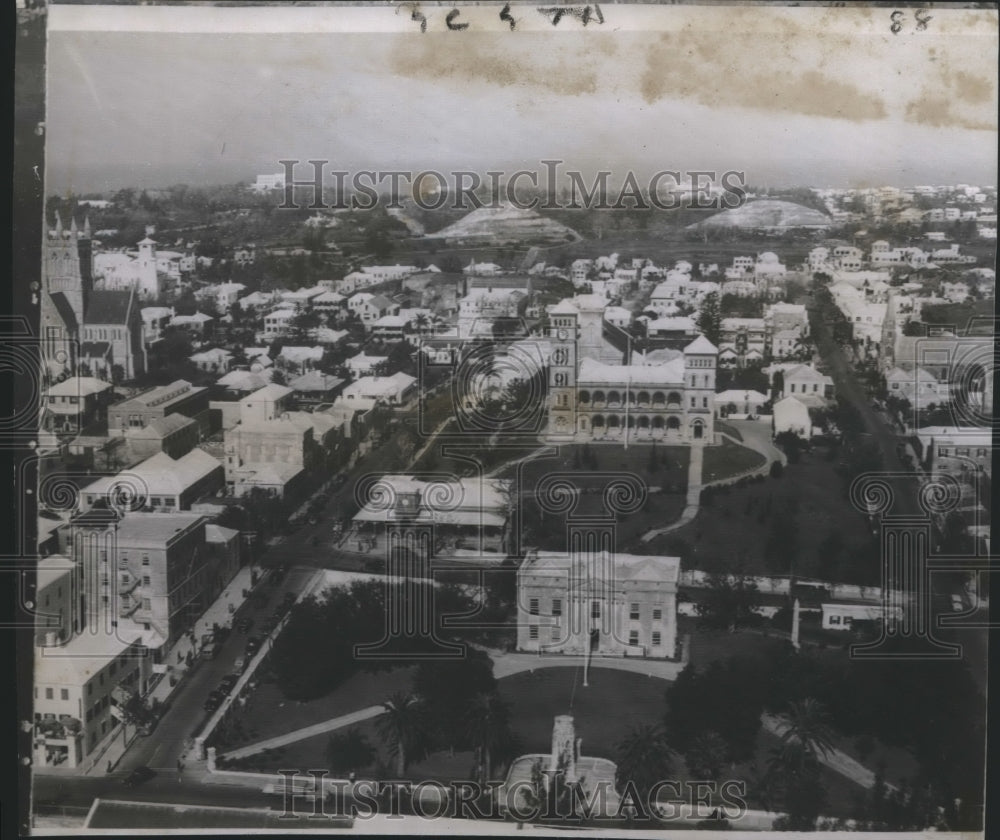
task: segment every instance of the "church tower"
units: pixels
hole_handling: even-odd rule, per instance
[[[44,281],[45,291],[50,295],[61,293],[69,304],[76,319],[77,326],[82,323],[84,312],[84,295],[78,244],[79,234],[74,219],[69,231],[64,230],[60,215],[56,213],[55,231],[49,231],[46,237],[44,260]]]
[[[159,287],[156,264],[156,242],[151,237],[151,230],[147,228],[146,237],[138,243],[139,250],[138,259],[138,289],[140,297],[150,299],[159,298]]]
[[[718,350],[708,339],[701,335],[684,348],[685,406],[686,421],[685,436],[689,442],[710,444],[714,442],[714,398]]]

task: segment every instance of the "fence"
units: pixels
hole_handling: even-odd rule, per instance
[[[825,595],[835,600],[858,600],[876,602],[882,602],[882,587],[868,587],[852,584],[832,583],[816,579],[795,577],[796,584],[809,585],[823,588]],[[754,583],[761,594],[789,595],[791,590],[791,576],[766,577],[760,576],[749,576],[748,579]],[[712,574],[703,571],[691,569],[681,571],[678,585],[694,588],[704,588],[710,585]],[[736,582],[736,576],[730,576],[731,581]],[[901,597],[901,593],[895,594]]]

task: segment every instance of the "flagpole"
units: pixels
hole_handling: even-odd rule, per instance
[[[631,336],[627,335],[627,357],[626,361],[627,373],[625,400],[625,426],[624,449],[628,450],[629,430],[629,404],[631,373]]]

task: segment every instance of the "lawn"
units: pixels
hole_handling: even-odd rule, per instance
[[[782,527],[781,540],[793,540],[795,555],[794,573],[804,577],[823,577],[839,582],[870,585],[879,583],[881,571],[865,519],[850,503],[845,494],[844,483],[833,464],[817,454],[804,454],[800,463],[787,465],[781,477],[717,491],[701,508],[695,520],[673,532],[651,541],[647,550],[651,553],[681,554],[685,568],[712,570],[731,567],[732,562],[742,557],[749,573],[762,575],[778,573],[788,574],[788,569],[769,569],[764,557],[769,535],[776,519],[794,523],[794,533],[790,537]],[[818,550],[821,543],[835,533],[842,539],[843,546],[832,574],[821,574]]]
[[[634,446],[627,450],[620,446],[589,445],[551,447],[553,453],[527,461],[502,471],[501,476],[514,479],[522,490],[520,497],[521,535],[525,545],[551,551],[565,550],[567,543],[567,525],[570,518],[606,518],[609,513],[603,492],[613,478],[626,474],[633,475],[648,488],[645,503],[641,510],[620,516],[616,524],[616,545],[620,550],[651,553],[639,538],[649,530],[676,521],[686,505],[687,474],[690,451],[686,447],[650,446]],[[538,484],[555,473],[565,473],[571,485],[579,489],[576,506],[566,514],[543,510],[535,494]],[[655,452],[655,470],[650,470]]]
[[[510,705],[519,754],[550,752],[554,716],[572,713],[583,754],[615,759],[619,745],[633,727],[662,719],[668,681],[616,670],[591,668],[588,687],[583,686],[580,668],[562,667],[518,674],[498,681],[500,693]],[[260,771],[288,768],[324,768],[327,764],[325,753],[330,734],[324,733],[248,759],[239,766]],[[405,777],[413,781],[432,780],[443,782],[474,778],[474,755],[469,751],[440,750],[409,766]],[[751,808],[763,807],[756,787],[772,749],[778,745],[778,739],[761,728],[753,760],[736,765],[726,771],[726,778],[746,782],[746,799]],[[821,776],[828,802],[822,813],[828,816],[852,816],[857,799],[865,793],[858,784],[824,767]],[[722,636],[728,637],[730,655],[744,649],[741,640],[748,641],[747,649],[763,650],[775,641],[737,634],[717,634],[717,638],[707,638],[707,645],[693,645],[693,653],[702,662],[721,653]],[[379,735],[377,720],[369,720],[350,728],[363,734],[379,755],[370,767],[355,768],[360,778],[372,775],[379,761],[391,766],[391,754]],[[876,745],[867,758],[868,766],[874,767],[879,758],[886,758],[890,781],[910,772],[912,762],[906,754]],[[681,784],[691,778],[681,756],[675,756],[672,775]],[[858,756],[853,742],[838,743],[846,752]],[[375,697],[369,697],[358,705],[371,705]],[[497,768],[497,779],[504,770]]]
[[[758,452],[747,447],[736,444],[723,438],[722,444],[706,447],[703,454],[702,483],[722,480],[739,475],[749,470],[759,468],[765,464],[766,458]]]

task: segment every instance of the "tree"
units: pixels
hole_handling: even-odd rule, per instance
[[[648,796],[652,788],[659,782],[668,778],[672,767],[672,750],[663,728],[656,724],[644,724],[634,727],[618,746],[615,784],[618,791],[622,792],[630,782],[643,802],[648,801]]]
[[[719,297],[717,292],[712,292],[703,299],[697,321],[698,330],[713,344],[717,345],[720,337],[721,323],[721,315]]]
[[[794,830],[813,830],[825,799],[819,772],[820,758],[833,752],[833,736],[825,709],[813,698],[790,703],[778,746],[772,749],[767,773],[777,782],[777,788],[783,792],[784,808],[788,816],[788,828]]]
[[[396,760],[396,772],[398,777],[402,778],[410,762],[421,758],[426,754],[427,740],[427,726],[423,701],[415,695],[397,690],[382,704],[386,711],[378,720],[378,732]]]
[[[794,431],[786,430],[775,436],[775,442],[784,452],[788,458],[788,462],[794,464],[800,462],[803,441]]]
[[[352,773],[371,765],[377,756],[376,751],[362,732],[356,728],[352,728],[344,732],[333,733],[328,740],[325,752],[328,769],[333,773]]]
[[[485,786],[492,780],[492,763],[494,759],[507,759],[515,740],[514,735],[510,727],[510,715],[509,708],[496,691],[492,692],[481,692],[475,695],[465,715],[465,724],[467,736],[480,752],[482,771],[481,783]]]
[[[496,681],[493,675],[493,662],[487,654],[475,648],[468,648],[465,657],[450,659],[431,659],[420,663],[414,674],[412,687],[414,694],[422,699],[426,708],[425,717],[429,734],[442,746],[463,748],[473,746],[468,736],[464,722],[469,709],[476,703],[479,695],[493,695],[496,691]]]
[[[752,610],[759,604],[759,590],[753,578],[746,574],[744,564],[740,561],[732,571],[714,572],[709,574],[703,599],[697,603],[699,621],[703,626],[716,629],[724,629],[733,633],[738,627],[757,622],[758,616]]]
[[[687,768],[694,778],[708,780],[717,778],[721,773],[726,762],[727,749],[726,744],[721,735],[713,730],[708,730],[698,735],[684,755]]]

